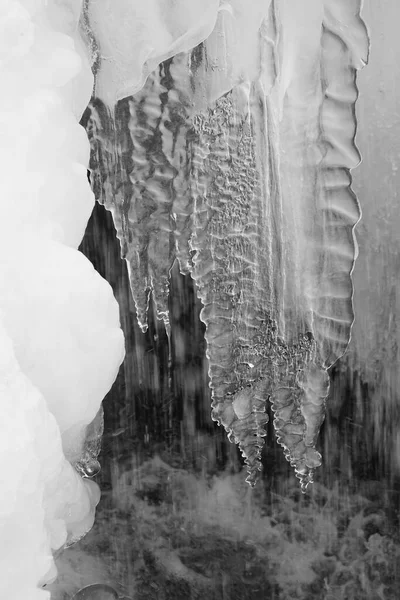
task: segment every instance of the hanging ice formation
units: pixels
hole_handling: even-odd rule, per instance
[[[96,196],[111,211],[127,264],[139,322],[144,331],[150,291],[155,301],[159,318],[168,326],[168,284],[170,267],[177,258],[182,272],[192,274],[204,306],[201,317],[206,325],[213,419],[225,427],[231,440],[237,442],[247,464],[249,484],[256,483],[266,422],[265,401],[271,400],[277,438],[305,491],[322,459],[316,447],[329,387],[328,369],[347,350],[353,320],[351,275],[357,250],[353,230],[360,216],[359,204],[351,189],[351,171],[361,160],[355,144],[356,71],[368,62],[368,36],[360,15],[361,0],[251,0],[222,0],[218,6],[209,1],[201,15],[209,19],[210,35],[199,45],[191,49],[207,29],[196,12],[192,23],[189,18],[194,0],[186,12],[178,2],[179,23],[185,22],[187,37],[170,29],[176,17],[172,3],[155,1],[147,5],[159,15],[147,21],[142,2],[118,2],[118,10],[131,10],[123,28],[117,17],[102,20],[104,11],[111,17],[110,1],[88,3],[84,24],[96,41],[97,79],[87,128],[92,147],[91,168]],[[135,18],[140,19],[140,44],[133,33]],[[169,21],[159,18],[161,7],[168,7]],[[146,50],[133,52],[135,43]]]

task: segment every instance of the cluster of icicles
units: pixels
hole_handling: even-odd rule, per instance
[[[352,191],[350,169],[358,165],[360,157],[355,144],[356,71],[365,65],[368,55],[368,36],[360,15],[360,0],[310,0],[305,4],[296,0],[195,0],[139,2],[114,2],[103,0],[86,6],[84,24],[96,74],[94,95],[84,120],[92,148],[90,167],[95,197],[111,211],[128,270],[139,323],[145,331],[150,296],[169,331],[168,299],[170,270],[176,259],[182,273],[192,275],[204,307],[200,316],[205,324],[213,419],[225,427],[231,441],[237,442],[247,465],[249,483],[254,486],[261,468],[261,452],[267,419],[266,402],[271,401],[277,438],[305,491],[321,461],[316,445],[329,388],[328,370],[347,348],[353,319],[351,274],[357,249],[353,231],[360,216],[359,204]],[[125,20],[122,29],[117,16],[123,12]]]
[[[95,92],[87,127],[92,146],[91,168],[99,199],[111,210],[127,263],[140,325],[145,329],[150,293],[168,330],[168,276],[174,260],[195,279],[203,305],[202,318],[206,325],[213,418],[223,425],[246,459],[249,484],[256,482],[266,421],[265,402],[271,400],[277,437],[305,490],[321,460],[316,444],[329,385],[327,370],[347,348],[353,319],[351,274],[356,250],[353,229],[359,218],[359,206],[350,188],[350,170],[360,162],[354,143],[355,127],[356,71],[367,62],[368,38],[359,14],[360,0],[308,0],[306,9],[298,0],[69,0],[3,0],[0,6],[0,134],[2,219],[0,225],[0,297],[1,469],[4,483],[1,501],[0,597],[12,599],[49,597],[43,586],[54,576],[52,552],[78,539],[91,527],[100,492],[95,484],[84,477],[96,471],[96,454],[101,433],[101,401],[114,380],[124,352],[116,302],[108,285],[77,250],[95,200],[85,177],[90,154],[88,138],[78,122],[90,98],[95,72]],[[87,443],[89,425],[94,419],[93,440]]]

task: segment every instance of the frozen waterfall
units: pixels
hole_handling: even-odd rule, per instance
[[[213,419],[225,428],[230,440],[238,444],[247,466],[249,484],[255,485],[261,466],[261,453],[267,420],[266,403],[271,401],[277,438],[305,491],[321,461],[317,441],[329,388],[328,370],[347,349],[353,322],[352,273],[358,248],[353,234],[361,212],[351,185],[351,171],[361,160],[355,144],[356,74],[368,61],[368,35],[360,15],[361,0],[146,0],[3,0],[0,7],[0,132],[2,221],[0,225],[0,366],[2,393],[1,472],[6,475],[0,508],[2,534],[0,597],[39,599],[49,597],[43,586],[55,576],[52,553],[82,537],[91,528],[101,492],[89,478],[96,472],[102,425],[101,401],[113,383],[125,352],[117,305],[109,285],[77,250],[96,199],[111,211],[126,263],[140,327],[145,332],[150,299],[169,334],[169,276],[176,260],[182,273],[191,274],[203,305],[201,319],[205,323]],[[86,108],[87,135],[78,123]],[[89,164],[93,193],[86,177]]]

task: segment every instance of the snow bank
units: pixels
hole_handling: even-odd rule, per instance
[[[76,34],[82,1],[71,0],[62,4],[40,0],[3,0],[0,6],[0,74],[2,85],[0,100],[0,163],[2,167],[0,182],[0,200],[2,215],[0,226],[0,467],[3,482],[0,503],[0,533],[2,541],[0,552],[0,597],[11,600],[47,598],[50,594],[40,587],[56,576],[51,552],[78,539],[91,528],[101,492],[95,483],[81,478],[71,464],[82,449],[86,426],[94,419],[103,398],[113,383],[124,354],[124,343],[119,321],[118,308],[110,287],[94,270],[89,261],[77,250],[94,204],[86,173],[89,156],[89,142],[78,122],[91,94],[93,78],[83,45]]]

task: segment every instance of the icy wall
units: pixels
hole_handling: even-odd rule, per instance
[[[354,143],[356,124],[354,108],[357,97],[356,73],[368,59],[368,35],[359,15],[360,1],[307,1],[307,10],[296,1],[252,2],[220,2],[211,35],[194,49],[177,55],[152,72],[141,92],[137,90],[154,61],[176,54],[175,38],[167,21],[150,46],[153,53],[135,56],[134,77],[124,89],[119,79],[126,62],[119,59],[128,37],[121,33],[115,46],[113,22],[100,25],[96,4],[88,4],[83,26],[95,37],[96,99],[92,102],[88,130],[92,146],[92,182],[97,197],[111,210],[128,268],[139,321],[145,331],[150,292],[156,304],[158,315],[169,329],[168,302],[169,272],[176,258],[183,273],[191,273],[204,306],[201,317],[206,325],[213,418],[225,427],[232,441],[237,442],[248,465],[248,482],[254,485],[260,467],[260,453],[266,425],[265,402],[271,400],[277,437],[305,490],[321,460],[316,444],[329,388],[328,368],[342,355],[348,345],[353,318],[351,274],[356,253],[353,229],[360,216],[359,204],[351,189],[350,170],[358,165],[360,158]],[[137,19],[146,22],[136,3],[131,4]],[[203,22],[197,20],[198,36],[204,35]],[[114,106],[113,101],[134,93]]]

